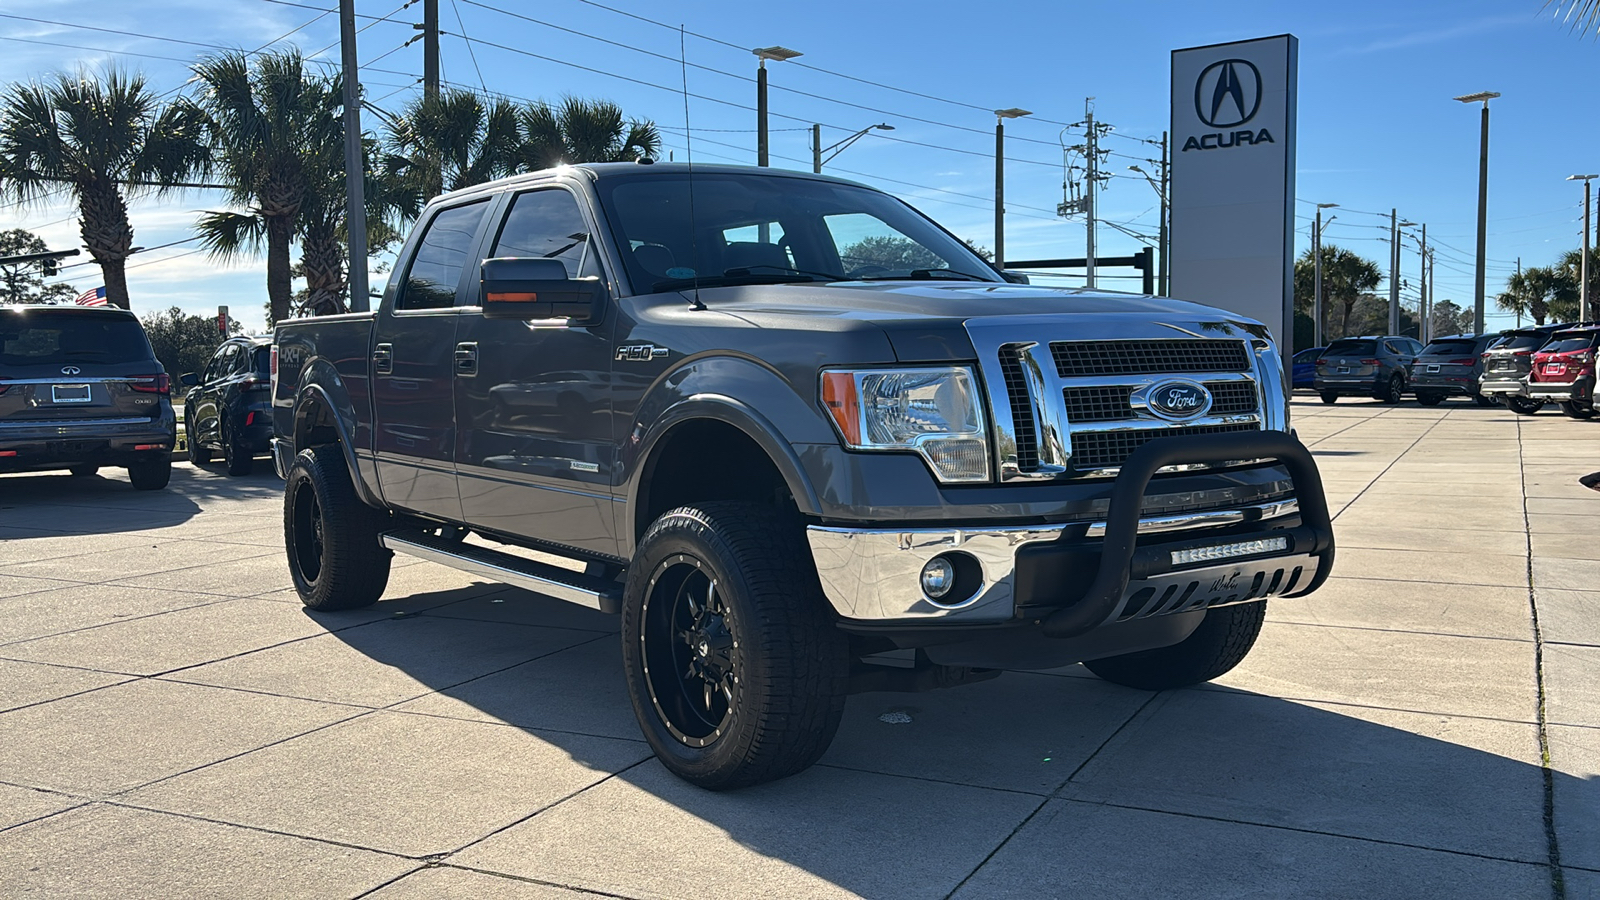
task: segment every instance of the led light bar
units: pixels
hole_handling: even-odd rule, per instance
[[[1184,565],[1287,550],[1288,546],[1288,537],[1269,538],[1172,551],[1171,560],[1173,565]]]

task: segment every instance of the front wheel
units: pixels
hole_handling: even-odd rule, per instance
[[[1595,414],[1595,410],[1593,406],[1572,401],[1564,401],[1560,404],[1563,412],[1569,417],[1582,420],[1592,418]]]
[[[239,445],[231,428],[224,424],[221,434],[221,440],[223,451],[223,456],[227,471],[230,476],[241,476],[250,474],[253,468],[253,458],[249,449]]]
[[[830,745],[842,715],[848,680],[848,644],[833,622],[803,540],[803,523],[754,504],[719,502],[676,508],[656,519],[642,539],[629,570],[621,614],[624,667],[632,705],[647,740],[664,766],[689,782],[713,791],[739,788],[789,776],[811,766]]]
[[[1505,401],[1509,409],[1518,415],[1534,415],[1542,409],[1544,402],[1516,396],[1506,396]]]
[[[382,546],[380,536],[387,517],[358,498],[338,445],[325,445],[300,451],[287,474],[284,516],[285,541],[292,581],[305,607],[320,610],[352,609],[368,606],[380,599],[389,577],[392,553]]]
[[[1266,602],[1261,601],[1210,609],[1197,629],[1181,642],[1168,647],[1087,661],[1083,665],[1100,678],[1121,685],[1148,690],[1163,690],[1184,687],[1212,680],[1230,671],[1248,654],[1261,630],[1264,619]]]
[[[128,466],[128,474],[133,487],[138,490],[145,491],[161,490],[169,484],[171,469],[171,460],[169,455],[162,455],[160,458],[133,463]]]

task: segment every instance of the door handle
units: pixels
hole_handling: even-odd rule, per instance
[[[478,345],[474,342],[463,342],[456,345],[454,352],[454,362],[456,375],[463,377],[475,377],[478,372]]]
[[[373,354],[374,369],[377,374],[393,374],[393,349],[391,343],[381,343],[376,345]]]

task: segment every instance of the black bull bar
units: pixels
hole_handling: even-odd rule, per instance
[[[1334,537],[1321,477],[1311,453],[1297,438],[1285,432],[1268,431],[1159,438],[1137,448],[1122,465],[1111,492],[1099,567],[1095,578],[1082,599],[1049,615],[1042,623],[1045,635],[1058,638],[1079,636],[1101,625],[1117,613],[1133,576],[1145,577],[1172,569],[1169,553],[1138,553],[1137,537],[1142,504],[1150,480],[1161,467],[1184,464],[1213,464],[1239,460],[1271,460],[1283,464],[1291,477],[1301,519],[1300,527],[1272,533],[1289,537],[1293,554],[1317,556],[1320,565],[1311,582],[1294,595],[1309,594],[1327,579],[1334,559]]]

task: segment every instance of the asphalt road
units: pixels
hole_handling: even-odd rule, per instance
[[[835,745],[818,767],[785,781],[733,794],[706,794],[667,775],[640,739],[623,690],[614,619],[401,558],[382,603],[356,613],[309,614],[290,590],[280,537],[281,484],[269,473],[231,480],[217,467],[178,466],[169,491],[136,493],[120,473],[0,477],[0,897],[832,897],[1600,897],[1600,497],[1576,481],[1600,465],[1600,424],[1449,403],[1435,409],[1346,400],[1333,408],[1299,399],[1293,422],[1324,468],[1340,546],[1334,579],[1313,598],[1273,601],[1254,654],[1212,686],[1153,695],[1100,682],[1077,666],[925,694],[855,695]]]

